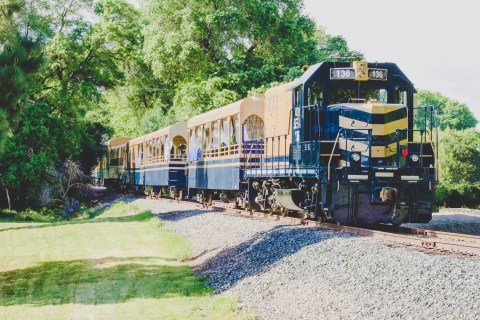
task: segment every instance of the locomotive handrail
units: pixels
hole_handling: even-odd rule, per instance
[[[419,162],[421,168],[422,166],[424,156],[423,151],[423,144],[431,144],[433,156],[435,160],[433,166],[437,169],[435,173],[436,179],[437,181],[439,177],[438,167],[439,163],[438,162],[438,152],[435,151],[438,147],[438,143],[436,144],[433,143],[433,138],[431,134],[429,134],[428,130],[422,129],[397,129],[397,150],[400,150],[400,139],[399,141],[400,134],[398,133],[403,132],[412,133],[412,137],[414,132],[420,132],[420,142],[412,141],[407,142],[410,143],[420,143],[420,147],[419,154],[420,159]],[[400,153],[397,152],[397,167],[400,167]],[[431,137],[428,142],[426,136],[424,142],[423,135]]]
[[[252,168],[252,163],[257,162],[252,160],[260,159],[260,161],[262,160],[260,156],[260,152],[261,150],[263,155],[263,153],[265,145],[264,139],[256,139],[254,140],[242,140],[242,144],[241,153],[243,155],[244,159],[244,168],[247,169],[253,169],[257,172],[258,168]],[[259,161],[260,165],[261,167],[261,163]]]
[[[435,173],[436,179],[438,182],[439,178],[439,165],[440,165],[438,161],[438,154],[437,150],[438,146],[438,130],[436,126],[435,125],[436,133],[437,133],[436,138],[437,140],[435,144],[434,143],[432,134],[427,131],[426,130],[426,134],[428,134],[430,138],[430,141],[428,142],[431,146],[434,159],[435,160],[434,164],[434,168],[436,168],[437,169]]]
[[[288,161],[288,155],[287,142],[288,134],[281,134],[261,139],[244,141],[243,144],[242,154],[244,155],[244,168],[256,173],[275,172],[280,172],[287,173],[287,169],[291,167]]]
[[[366,141],[368,139],[368,146],[367,144],[365,151],[357,150],[354,151],[362,153],[368,151],[369,153],[368,162],[368,166],[369,168],[371,164],[372,152],[371,144],[372,146],[372,129],[361,129],[357,128],[353,129],[341,128],[338,132],[334,145],[332,149],[328,163],[328,166],[327,171],[328,169],[327,181],[330,181],[331,171],[331,164],[336,146],[339,141],[341,132],[345,130],[345,149],[348,150],[348,140],[362,140]],[[346,133],[350,131],[367,131],[368,133],[368,138],[353,138],[348,139]]]
[[[288,128],[287,135],[291,134],[292,133],[291,131],[291,127],[292,119],[293,109],[290,108],[289,115],[289,119]]]
[[[327,175],[327,179],[328,183],[330,181],[331,171],[331,166],[330,166],[336,146],[340,136],[341,130],[339,130],[339,131],[336,138],[334,145],[332,149],[328,163],[328,169],[327,167],[328,172]]]
[[[430,143],[432,146],[432,150],[435,161],[435,168],[437,168],[436,173],[436,178],[438,182],[439,176],[439,169],[438,152],[436,152],[436,148],[438,148],[438,133],[437,112],[437,108],[433,105],[427,105],[425,106],[420,106],[413,109],[421,110],[421,109],[425,110],[423,117],[423,123],[425,131],[430,134]],[[427,110],[431,111],[430,112],[429,130],[427,128]],[[435,144],[433,141],[433,129],[435,129]]]

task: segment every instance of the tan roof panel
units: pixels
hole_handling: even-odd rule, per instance
[[[180,122],[165,128],[160,129],[151,133],[135,138],[130,141],[130,145],[134,145],[142,143],[149,140],[163,136],[168,136],[168,138],[172,139],[177,136],[182,136],[186,140],[187,132],[187,123],[186,121]]]
[[[112,139],[106,142],[106,145],[111,148],[117,147],[127,143],[128,141],[132,140],[132,138],[126,137],[117,137],[119,138]]]
[[[226,106],[218,108],[203,114],[194,117],[189,120],[188,121],[187,127],[190,128],[207,123],[227,117],[236,114],[240,114],[240,120],[242,124],[245,118],[252,114],[256,114],[263,118],[264,116],[264,94],[260,94],[255,96],[246,98],[235,102]]]

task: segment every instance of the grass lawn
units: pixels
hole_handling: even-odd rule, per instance
[[[190,256],[190,247],[186,240],[178,237],[161,227],[160,222],[147,211],[141,212],[133,204],[117,203],[108,209],[89,214],[89,218],[67,222],[43,223],[0,221],[0,242],[2,246],[0,253],[0,319],[249,319],[252,315],[236,313],[236,302],[225,298],[214,297],[205,280],[192,274],[190,267],[181,261]]]

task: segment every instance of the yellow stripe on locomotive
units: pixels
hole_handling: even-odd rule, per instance
[[[408,125],[407,110],[405,105],[397,104],[387,104],[375,102],[370,103],[348,104],[343,104],[339,106],[339,128],[354,131],[339,139],[339,149],[348,152],[357,152],[366,157],[370,157],[379,159],[385,158],[384,162],[386,163],[390,157],[397,156],[397,147],[407,145],[406,135],[400,133],[400,138],[397,144],[397,133],[407,129]],[[373,143],[370,142],[370,136],[372,137]]]

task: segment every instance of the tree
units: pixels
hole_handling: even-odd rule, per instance
[[[24,98],[22,117],[6,141],[6,152],[1,155],[1,180],[5,187],[11,191],[13,203],[17,208],[34,205],[38,202],[38,196],[44,182],[49,181],[52,172],[68,159],[78,160],[87,158],[85,152],[93,152],[93,158],[102,151],[100,145],[109,133],[108,128],[84,119],[85,114],[99,103],[104,91],[116,85],[124,75],[117,61],[118,50],[112,46],[103,29],[85,19],[85,14],[91,6],[92,0],[65,0],[37,1],[29,0],[21,11],[12,19],[22,32],[35,38],[41,46],[41,52],[47,61],[41,69],[37,68],[28,79],[29,86],[24,84],[22,93]],[[23,53],[21,46],[22,42],[18,42],[11,48]],[[90,169],[93,165],[92,161],[84,161],[85,169]],[[13,91],[9,87],[6,96],[10,96]]]
[[[209,1],[149,0],[146,12],[147,24],[143,30],[145,41],[144,49],[146,61],[152,65],[153,72],[162,83],[191,82],[217,76],[230,79],[230,88],[243,96],[253,87],[281,80],[291,67],[315,63],[333,52],[351,55],[344,39],[340,37],[327,37],[325,33],[318,30],[314,22],[302,13],[302,0],[255,0],[239,1],[223,0]]]
[[[106,92],[99,106],[88,113],[87,118],[92,119],[103,118],[103,123],[114,128],[114,135],[133,136],[141,133],[144,127],[137,126],[139,122],[143,121],[147,123],[149,128],[156,130],[158,123],[166,123],[156,119],[146,120],[146,114],[164,116],[168,110],[167,101],[171,103],[173,87],[167,88],[154,76],[149,64],[144,61],[143,52],[144,38],[142,34],[143,20],[139,12],[130,4],[123,1],[103,0],[98,2],[95,11],[99,18],[96,28],[97,32],[108,41],[110,48],[123,75],[116,86]]]
[[[13,18],[14,14],[18,12],[22,9],[23,5],[22,1],[16,0],[9,1],[5,0],[0,0],[0,17],[2,18],[0,21],[0,37],[2,46],[3,48],[3,42],[12,35],[12,27],[15,23]]]
[[[20,27],[14,19],[14,15],[22,10],[22,4],[18,1],[6,1],[2,0],[0,3],[0,99],[0,153],[3,149],[5,141],[11,129],[15,127],[18,122],[21,111],[24,106],[28,101],[28,89],[32,86],[33,80],[33,75],[38,71],[42,64],[43,58],[40,48],[40,43],[27,36],[20,34]]]
[[[244,97],[254,88],[267,88],[271,83],[291,80],[298,75],[302,66],[316,63],[324,59],[330,60],[332,55],[340,55],[354,58],[341,58],[349,60],[361,58],[361,53],[350,51],[344,38],[328,36],[322,28],[317,28],[313,20],[302,13],[302,0],[248,0],[239,2],[230,0],[201,1],[193,0],[148,0],[145,12],[146,25],[142,28],[144,39],[143,50],[146,62],[150,65],[159,87],[165,92],[162,101],[164,106],[173,106],[175,117],[173,121],[180,120],[204,110],[220,106],[220,100],[227,104],[234,98]],[[218,94],[215,103],[213,99],[213,92],[207,93],[209,84],[213,84]],[[164,115],[173,113],[164,109]]]
[[[44,181],[48,181],[51,170],[56,164],[52,159],[58,159],[60,146],[69,140],[67,133],[65,120],[50,112],[50,107],[47,103],[28,104],[24,110],[22,119],[10,138],[6,141],[5,152],[0,155],[0,169],[2,173],[2,182],[9,188],[12,201],[12,206],[19,209],[24,209],[30,205],[34,205],[36,196]]]
[[[436,107],[438,125],[441,130],[449,129],[456,130],[462,130],[475,127],[477,125],[478,121],[468,107],[468,106],[455,100],[448,98],[437,92],[432,92],[424,90],[419,90],[417,97],[417,106],[428,106],[432,105]],[[417,128],[423,128],[425,121],[425,115],[428,123],[431,114],[423,109],[418,111],[414,121]]]
[[[112,129],[98,122],[87,122],[83,125],[85,130],[82,135],[81,140],[81,151],[79,157],[79,167],[82,168],[85,174],[90,174],[94,168],[97,164],[97,160],[101,158],[107,151],[105,143],[108,137],[112,136]]]
[[[480,204],[480,164],[477,159],[480,159],[480,133],[474,129],[470,128],[463,131],[457,131],[448,129],[444,132],[441,132],[441,137],[439,154],[440,164],[440,183],[436,189],[436,201],[441,205],[449,207],[462,207],[477,208]]]
[[[54,172],[52,179],[54,183],[54,195],[59,198],[54,200],[61,200],[64,204],[63,217],[68,220],[75,213],[80,209],[79,201],[74,199],[70,199],[71,195],[75,194],[80,196],[92,192],[92,187],[88,182],[88,178],[84,173],[79,163],[78,163],[69,159],[65,161],[60,170]]]
[[[329,36],[302,12],[302,0],[248,0],[239,2],[230,0],[149,0],[146,11],[141,13],[124,0],[21,0],[0,0],[0,65],[0,84],[4,90],[0,93],[0,146],[4,140],[6,153],[0,154],[0,179],[6,189],[11,191],[12,201],[17,208],[38,203],[38,194],[46,195],[49,188],[44,186],[51,176],[66,160],[79,161],[87,172],[95,163],[91,159],[99,156],[103,150],[101,144],[113,131],[115,135],[136,136],[224,105],[244,97],[254,88],[266,89],[273,81],[287,81],[296,75],[303,65],[315,63],[334,54],[353,55],[343,38]]]
[[[197,115],[228,104],[239,99],[239,95],[234,91],[222,88],[224,80],[220,78],[213,78],[197,83],[191,83],[180,84],[174,100],[174,107],[172,111],[174,121],[183,121],[187,120],[193,116]]]
[[[352,61],[359,60],[363,59],[363,55],[361,52],[352,50],[349,49],[347,42],[345,38],[341,36],[332,36],[327,34],[324,28],[320,27],[321,28],[317,28],[316,36],[317,44],[317,49],[319,53],[319,61],[333,60],[342,61]]]
[[[440,165],[441,171],[441,179],[446,182],[456,184],[467,184],[480,182],[480,133],[476,130],[471,128],[463,131],[458,131],[448,130],[444,135],[441,142],[441,161]]]

